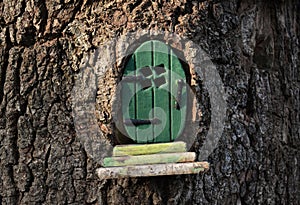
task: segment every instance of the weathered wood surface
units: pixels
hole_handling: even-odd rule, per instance
[[[154,176],[171,175],[194,174],[201,173],[199,172],[207,171],[209,168],[209,163],[207,162],[192,162],[190,163],[179,163],[157,164],[147,165],[131,166],[117,167],[103,168],[99,168],[96,172],[100,180],[101,179],[121,178],[132,177],[145,177]]]
[[[163,153],[167,153],[182,152],[186,152],[186,143],[179,141],[180,142],[162,143],[149,144],[133,145],[118,145],[114,147],[113,152],[113,156],[119,156],[138,155],[150,154]]]
[[[196,154],[193,152],[183,152],[178,153],[172,153],[154,154],[146,155],[130,156],[112,157],[108,157],[104,159],[103,164],[104,167],[120,166],[135,165],[155,164],[164,163],[170,163],[187,162],[191,162],[195,161]]]

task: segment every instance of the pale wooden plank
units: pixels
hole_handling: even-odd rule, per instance
[[[186,152],[186,143],[181,141],[177,141],[179,142],[162,143],[144,144],[136,145],[138,144],[132,145],[118,145],[114,147],[113,152],[113,156],[119,156],[138,155],[152,154],[161,153],[169,153],[182,152]]]
[[[103,160],[103,166],[106,167],[118,166],[139,165],[149,164],[168,163],[187,162],[191,162],[195,161],[196,154],[193,152],[184,152],[182,153],[168,153],[158,154],[144,155],[132,156],[112,157],[108,157]]]
[[[163,164],[141,165],[134,166],[116,167],[104,168],[100,168],[96,170],[96,173],[101,180],[106,179],[116,178],[137,177],[147,177],[154,176],[171,175],[194,174],[195,174],[206,171],[209,169],[209,163],[207,162],[192,162],[190,163],[175,163]]]

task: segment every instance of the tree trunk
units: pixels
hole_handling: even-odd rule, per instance
[[[0,204],[191,204],[300,204],[300,105],[299,18],[300,2],[296,0],[251,3],[245,0],[211,1],[196,2],[182,1],[108,1],[95,2],[86,0],[72,1],[18,1],[2,0],[0,4],[0,167]],[[208,172],[203,174],[182,176],[162,176],[143,178],[114,179],[101,181],[97,178],[95,171],[100,165],[98,158],[90,157],[87,146],[77,137],[72,110],[72,91],[76,78],[80,73],[80,64],[83,58],[102,44],[116,37],[130,32],[155,28],[176,33],[180,36],[188,38],[199,45],[209,54],[223,81],[227,97],[227,107],[225,129],[216,149],[209,157],[210,168]],[[114,73],[107,73],[102,80],[106,86],[98,87],[96,113],[99,105],[103,111],[97,115],[98,124],[103,132],[102,138],[114,144],[111,119],[111,97],[119,70]],[[204,123],[210,108],[204,106],[207,112],[203,112]],[[201,148],[195,146],[196,152]]]

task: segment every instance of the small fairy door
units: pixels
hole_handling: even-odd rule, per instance
[[[187,97],[186,76],[184,70],[180,61],[171,48],[163,42],[155,40],[151,40],[144,43],[136,49],[126,64],[121,81],[121,90],[119,102],[121,102],[121,106],[120,113],[125,135],[137,143],[172,142],[182,133],[186,122],[187,108]]]

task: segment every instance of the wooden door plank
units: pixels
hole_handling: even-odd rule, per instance
[[[145,89],[140,89],[142,88],[141,83],[137,83],[136,86],[137,91],[136,96],[136,110],[137,114],[136,118],[139,119],[153,119],[153,114],[152,110],[153,104],[153,89],[152,87]],[[141,69],[147,66],[152,66],[152,45],[151,41],[150,41],[141,45],[135,52],[136,60],[135,58],[136,68],[136,75],[141,75],[140,70],[141,72]],[[137,126],[137,143],[146,143],[153,142],[153,125],[151,124],[149,125],[141,125]],[[150,76],[146,78],[151,78],[151,76]]]
[[[181,105],[179,109],[176,105],[176,99],[178,94],[177,94],[179,86],[179,80],[182,80],[185,85],[186,79],[186,77],[182,66],[178,58],[172,50],[170,51],[171,73],[171,96],[172,94],[171,101],[171,116],[172,140],[175,140],[181,133],[182,132],[185,125],[186,111],[186,101],[187,99],[186,86],[182,86],[181,99]]]
[[[119,156],[138,155],[148,154],[165,153],[184,152],[186,152],[186,143],[181,141],[177,141],[179,142],[163,143],[146,144],[142,145],[143,144],[137,145],[138,144],[130,145],[118,145],[114,147],[113,152],[113,156]]]
[[[171,175],[194,174],[198,174],[198,173],[207,171],[209,168],[209,163],[207,162],[192,162],[188,163],[176,163],[160,164],[144,165],[128,166],[122,167],[118,167],[100,168],[96,170],[96,172],[100,180],[107,179],[119,178],[136,177],[145,177],[156,176]]]
[[[136,103],[135,95],[136,91],[136,86],[134,82],[123,82],[121,86],[122,92],[121,90],[122,112],[123,117],[122,122],[123,122],[127,119],[135,118],[136,116],[136,109],[135,111]],[[136,56],[132,55],[129,60],[125,67],[124,72],[123,79],[129,76],[135,76],[135,57]],[[129,136],[126,136],[136,141],[136,127],[134,126],[125,126],[125,130]],[[124,105],[128,105],[129,103],[129,108]]]
[[[192,162],[195,160],[196,154],[193,152],[183,152],[181,153],[163,153],[147,155],[128,156],[114,157],[110,157],[104,158],[103,162],[103,166],[106,167],[124,166],[135,165],[153,164],[168,163],[190,162]]]
[[[169,80],[169,47],[165,44],[159,41],[153,41],[153,65],[155,66],[159,65],[164,67],[165,71],[161,73],[153,71],[153,79],[157,79],[161,77],[167,81],[162,85],[158,87],[154,87],[154,107],[159,107],[154,112],[154,116],[161,120],[162,123],[154,126],[154,137],[157,136],[154,140],[156,142],[167,142],[171,141],[171,137],[170,106],[170,95],[168,91],[170,83]]]

